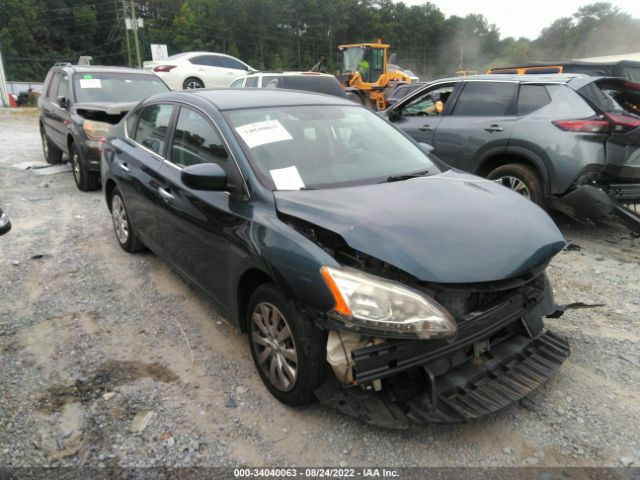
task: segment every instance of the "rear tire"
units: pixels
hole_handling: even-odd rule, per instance
[[[75,184],[80,191],[91,191],[99,189],[99,177],[97,173],[88,171],[88,170],[81,158],[75,143],[70,144],[69,152],[73,175]]]
[[[323,384],[328,371],[326,358],[326,333],[315,326],[311,320],[299,313],[274,284],[269,283],[259,286],[251,297],[247,311],[248,339],[254,363],[263,382],[269,391],[282,403],[293,406],[310,404],[316,401],[314,391]]]
[[[57,164],[61,163],[62,159],[62,151],[55,146],[48,138],[42,126],[40,130],[44,157],[46,162],[50,164]]]
[[[487,178],[496,182],[521,194],[541,207],[545,209],[544,192],[544,187],[536,171],[528,165],[521,163],[511,163],[499,167],[495,169],[488,174]]]
[[[133,253],[145,249],[144,245],[137,237],[128,215],[122,196],[117,187],[115,187],[111,195],[109,204],[112,217],[112,221],[116,238],[121,248],[129,253]]]
[[[196,77],[188,77],[183,83],[183,90],[194,89],[204,88],[205,87],[203,81]]]

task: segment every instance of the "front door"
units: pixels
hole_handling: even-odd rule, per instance
[[[169,260],[192,281],[197,284],[224,306],[229,297],[228,266],[228,241],[226,236],[239,221],[235,214],[231,213],[230,205],[234,198],[226,191],[214,191],[194,190],[184,185],[181,179],[181,169],[191,165],[210,162],[219,164],[229,174],[232,162],[218,131],[209,118],[198,110],[182,106],[179,110],[168,161],[162,169],[162,179],[160,188],[159,217],[162,233],[164,251]]]
[[[417,141],[433,145],[435,132],[442,119],[442,114],[447,100],[452,93],[456,85],[455,83],[449,83],[444,85],[440,84],[419,93],[408,101],[404,101],[393,109],[401,115],[399,119],[395,121],[395,124]]]
[[[450,115],[445,115],[437,126],[434,138],[434,154],[453,167],[474,173],[480,159],[486,154],[497,155],[506,150],[516,118],[518,84],[514,82],[500,81],[466,81],[462,90]]]

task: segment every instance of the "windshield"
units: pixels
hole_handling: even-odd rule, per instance
[[[227,115],[238,136],[248,148],[250,162],[259,179],[267,188],[278,190],[317,189],[384,182],[390,177],[427,171],[431,174],[440,173],[439,169],[419,147],[383,119],[366,109],[356,106],[295,106],[229,111]]]
[[[73,78],[76,103],[102,102],[113,103],[127,103],[138,102],[152,95],[169,91],[168,87],[158,78],[152,75],[138,74],[96,73],[88,74],[75,74]]]
[[[343,70],[346,72],[354,72],[358,70],[359,66],[365,55],[365,48],[361,47],[352,47],[350,48],[345,48],[343,51]]]

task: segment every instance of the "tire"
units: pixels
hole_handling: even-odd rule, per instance
[[[81,191],[91,191],[99,189],[99,176],[97,172],[90,172],[82,160],[79,152],[74,142],[70,144],[69,153],[74,181],[77,187]]]
[[[522,163],[511,163],[499,167],[490,172],[487,178],[491,180],[498,181],[504,186],[513,190],[521,194],[543,208],[545,208],[544,193],[544,188],[542,182],[537,173],[532,167]]]
[[[62,162],[62,151],[55,146],[48,138],[43,128],[41,126],[40,131],[42,144],[44,157],[46,162],[50,164],[58,164]]]
[[[192,89],[204,88],[204,83],[199,78],[195,77],[188,77],[183,83],[183,90]]]
[[[265,386],[282,403],[292,406],[308,405],[316,401],[314,391],[324,383],[328,370],[325,358],[327,336],[325,332],[317,328],[310,319],[306,318],[296,310],[292,303],[288,301],[275,285],[268,283],[258,287],[251,297],[247,312],[248,339],[254,363]],[[267,341],[276,343],[275,350],[272,343],[268,346]],[[287,338],[286,330],[288,325],[290,334]],[[295,370],[295,374],[291,374],[291,369]],[[279,369],[277,365],[285,365]],[[286,358],[283,352],[287,352]]]
[[[113,190],[109,203],[115,235],[120,247],[127,252],[132,253],[145,249],[144,245],[138,238],[130,221],[122,196],[117,187]]]

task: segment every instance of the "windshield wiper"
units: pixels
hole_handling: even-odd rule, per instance
[[[390,182],[401,181],[413,178],[415,178],[427,175],[429,173],[429,170],[407,174],[400,175],[390,176],[384,181],[386,182]]]

